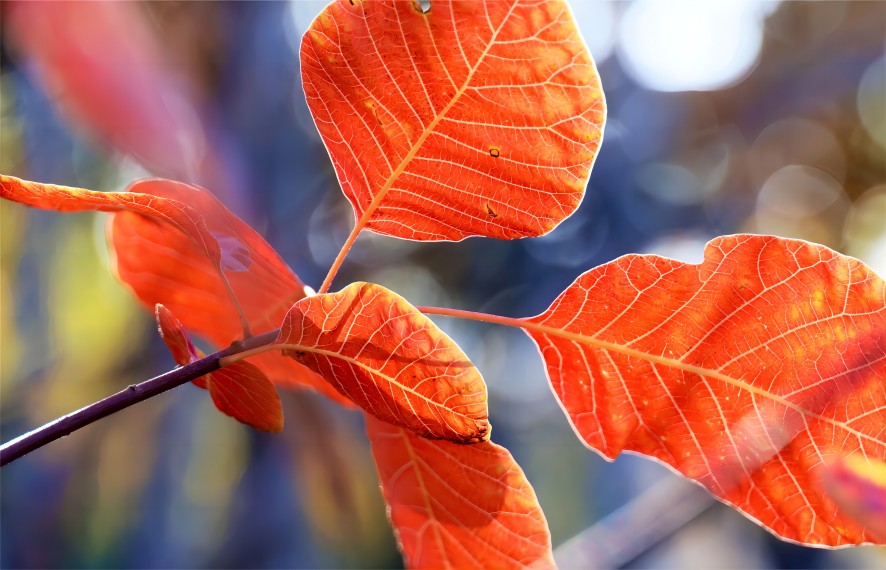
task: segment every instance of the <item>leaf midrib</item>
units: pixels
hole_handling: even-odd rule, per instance
[[[861,439],[868,440],[886,448],[886,443],[852,428],[847,425],[797,405],[782,397],[717,371],[686,363],[676,359],[656,355],[623,346],[619,344],[543,325],[527,320],[517,319],[520,323],[520,327],[526,329],[596,347],[671,368],[715,379],[783,405],[799,413],[843,429]]]
[[[424,129],[419,137],[390,175],[356,223],[355,232],[359,232],[368,222],[383,200],[390,189],[421,149],[425,141],[434,131],[437,126],[465,92],[470,84],[474,74],[496,41],[498,35],[510,17],[518,2],[514,2],[500,24],[494,31],[488,43],[475,63],[470,69],[466,78],[446,106]]]
[[[797,405],[782,397],[716,371],[686,363],[676,359],[651,354],[615,343],[541,324],[531,319],[546,318],[546,313],[531,318],[514,318],[455,309],[428,307],[418,307],[419,311],[427,315],[434,314],[502,325],[526,330],[564,339],[618,353],[631,357],[702,376],[716,379],[751,393],[776,402],[803,415],[808,416],[846,431],[861,439],[868,440],[882,447],[886,447],[886,443],[852,428],[847,425]]]
[[[379,370],[373,368],[365,364],[354,358],[346,356],[337,351],[321,349],[311,346],[287,343],[277,343],[268,346],[272,349],[299,351],[322,355],[344,361],[354,365],[364,370],[374,376],[380,377],[389,383],[425,402],[429,405],[435,408],[457,417],[462,418],[476,426],[478,420],[468,415],[457,412],[453,409],[422,394],[410,387],[401,383],[394,378],[383,373]]]

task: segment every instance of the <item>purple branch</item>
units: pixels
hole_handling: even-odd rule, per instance
[[[0,468],[5,465],[51,442],[68,435],[81,428],[116,412],[166,391],[191,381],[220,368],[220,360],[225,357],[272,343],[276,338],[279,331],[271,331],[234,344],[227,348],[138,384],[131,385],[125,389],[99,401],[50,422],[0,446]]]

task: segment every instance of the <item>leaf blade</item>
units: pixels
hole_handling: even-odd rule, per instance
[[[486,440],[489,436],[485,384],[480,374],[456,344],[403,298],[380,286],[366,283],[355,283],[336,293],[315,296],[297,301],[287,315],[276,342],[286,354],[322,376],[336,389],[373,415],[428,437],[448,439],[465,443]]]
[[[489,441],[467,446],[419,437],[409,431],[367,416],[367,428],[384,496],[389,506],[389,515],[407,568],[536,568],[553,567],[550,537],[545,518],[530,484],[507,450]]]
[[[147,179],[134,182],[123,192],[101,192],[29,181],[0,174],[0,197],[32,207],[63,212],[101,211],[112,213],[107,230],[113,273],[147,309],[153,312],[157,304],[162,304],[181,319],[183,327],[205,338],[220,349],[243,336],[240,312],[254,330],[272,330],[280,324],[293,300],[306,296],[304,285],[260,235],[225,208],[219,200],[202,188],[170,180]],[[262,354],[251,359],[267,376],[284,385],[313,388],[345,406],[352,405],[320,377],[294,362],[277,354]]]
[[[144,305],[150,307],[161,302],[181,318],[184,327],[221,349],[242,337],[238,308],[231,299],[225,282],[193,241],[173,230],[131,212],[113,214],[108,224],[108,240],[112,255],[112,271]],[[271,246],[251,227],[233,214],[212,194],[198,187],[164,180],[148,180],[135,183],[128,190],[154,197],[187,203],[200,212],[211,235],[220,245],[224,277],[238,301],[241,310],[252,331],[267,331],[278,327],[293,301],[305,297],[305,286]],[[253,356],[249,361],[276,383],[292,387],[311,388],[346,406],[352,405],[321,378],[294,362],[274,352]]]
[[[208,374],[193,381],[198,387],[208,390],[215,405],[223,413],[255,429],[275,433],[283,430],[283,415],[282,404],[275,387],[260,368],[247,362],[235,362]],[[171,310],[158,303],[155,313],[161,336],[178,365],[185,365],[203,356],[193,345],[186,330]]]
[[[588,446],[610,459],[625,449],[654,457],[706,486],[713,493],[785,539],[813,544],[843,545],[874,539],[851,521],[839,517],[817,483],[830,456],[854,450],[876,457],[886,457],[886,390],[886,308],[883,281],[857,261],[808,243],[765,236],[727,236],[708,243],[703,264],[696,266],[652,256],[627,256],[583,274],[542,315],[524,320],[527,331],[540,348],[553,389],[579,436]]]
[[[427,14],[408,2],[340,2],[329,5],[305,34],[300,52],[307,101],[346,195],[368,230],[414,240],[459,240],[476,234],[507,239],[544,234],[573,212],[582,198],[599,142],[606,109],[595,68],[563,1],[475,3],[438,0]]]
[[[276,389],[260,368],[248,362],[236,362],[209,374],[206,383],[212,399],[219,411],[258,430],[274,433],[282,432],[284,421],[282,403]]]
[[[158,330],[163,340],[173,357],[176,363],[183,366],[199,358],[198,353],[182,325],[173,312],[163,305],[158,303],[155,309],[155,318],[158,324]]]
[[[195,243],[213,263],[220,266],[222,258],[221,251],[218,244],[207,227],[201,215],[188,205],[178,201],[159,198],[136,192],[99,192],[78,188],[33,182],[6,175],[0,175],[0,197],[35,208],[65,212],[99,211],[106,212],[129,211],[166,223],[179,230]]]

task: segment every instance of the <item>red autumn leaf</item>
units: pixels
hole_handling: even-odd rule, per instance
[[[154,172],[173,178],[193,179],[217,189],[225,184],[224,167],[212,152],[190,92],[168,59],[165,47],[153,33],[144,8],[133,2],[26,2],[4,2],[4,27],[15,55],[24,56],[27,70],[35,71],[48,95],[75,121],[85,126],[103,141],[120,151],[134,156]]]
[[[225,283],[193,242],[174,230],[139,215],[120,213],[112,216],[108,228],[108,239],[112,252],[113,270],[118,277],[147,308],[162,302],[181,319],[184,327],[220,348],[243,337],[237,308],[227,291]],[[294,301],[305,297],[305,286],[266,241],[247,224],[235,216],[211,193],[194,186],[163,180],[145,180],[131,185],[130,190],[187,203],[202,215],[208,228],[229,260],[225,276],[252,331],[263,332],[277,328]],[[281,385],[312,387],[343,405],[352,405],[318,375],[277,353],[264,353],[249,359],[272,380]]]
[[[161,336],[177,364],[183,366],[204,356],[199,350],[195,348],[189,336],[181,323],[169,309],[158,302],[155,308],[155,318],[158,323],[158,329]],[[195,385],[204,389],[208,389],[206,375],[191,381]]]
[[[554,566],[547,523],[532,488],[520,468],[506,449],[489,441],[467,446],[419,437],[408,431],[367,416],[367,428],[384,496],[389,506],[389,517],[395,529],[399,546],[407,568],[461,569],[468,568],[545,568]]]
[[[731,504],[781,537],[802,543],[835,546],[877,540],[859,524],[839,513],[819,484],[824,469],[833,458],[854,452],[878,461],[886,459],[886,293],[883,281],[860,262],[817,245],[767,236],[740,235],[717,238],[706,246],[704,263],[693,265],[655,256],[628,255],[583,274],[543,314],[523,321],[525,329],[540,347],[552,386],[581,439],[610,460],[625,450],[651,455],[705,486],[722,501]]]
[[[194,346],[181,323],[169,309],[161,304],[157,304],[155,310],[155,317],[158,323],[158,329],[165,344],[166,344],[176,363],[183,366],[199,358],[198,351]]]
[[[301,47],[302,76],[308,104],[335,167],[341,187],[354,208],[358,223],[378,233],[415,240],[457,240],[478,235],[509,239],[545,234],[572,213],[581,201],[600,140],[606,108],[596,70],[565,3],[561,0],[476,2],[436,0],[425,14],[416,1],[338,1],[327,6],[304,35]]]
[[[221,348],[244,336],[237,305],[250,328],[259,331],[272,330],[279,325],[293,301],[305,296],[304,286],[268,244],[245,223],[230,212],[210,192],[182,183],[158,179],[136,181],[124,192],[101,192],[25,181],[0,174],[0,197],[34,207],[60,211],[95,211],[116,212],[111,219],[108,236],[116,275],[150,311],[160,302],[181,318],[185,327]],[[269,377],[282,384],[313,387],[346,406],[351,404],[319,376],[278,354],[266,353],[250,360]]]
[[[276,342],[286,354],[322,376],[334,387],[368,412],[384,420],[409,429],[422,436],[469,443],[488,439],[490,432],[487,418],[486,387],[481,375],[461,349],[430,320],[401,297],[381,286],[365,283],[354,283],[338,293],[319,295],[303,299],[294,304],[286,317]]]
[[[212,262],[214,271],[220,268],[223,263],[222,253],[216,240],[207,227],[200,213],[185,203],[135,192],[99,192],[77,188],[26,181],[10,176],[0,174],[0,197],[32,207],[64,212],[99,211],[108,212],[129,211],[169,225],[178,230],[195,243],[200,252]],[[169,184],[184,185],[180,183],[168,181]],[[160,181],[144,181],[148,183]]]
[[[114,272],[147,307],[162,303],[180,318],[187,329],[205,338],[220,348],[243,337],[238,311],[217,271],[192,240],[162,224],[134,213],[125,212],[112,216],[108,229],[108,240],[113,252]],[[304,285],[259,234],[229,211],[214,195],[200,188],[172,181],[155,179],[135,182],[128,189],[130,193],[138,192],[154,199],[170,200],[186,204],[200,215],[213,239],[218,243],[225,260],[225,276],[251,329],[257,333],[275,329],[293,302],[305,296]]]
[[[236,362],[206,376],[206,384],[215,405],[222,412],[241,422],[260,430],[275,433],[283,430],[283,413],[281,401],[275,387],[258,367],[245,361]]]
[[[824,479],[825,490],[840,508],[860,524],[864,525],[871,534],[879,538],[881,542],[886,541],[886,462],[875,459],[867,459],[857,453],[844,457],[840,457],[827,468]]]
[[[193,381],[199,386],[208,389],[217,409],[241,422],[263,431],[280,432],[283,426],[283,412],[279,396],[274,386],[259,368],[247,362],[236,362]],[[185,365],[201,357],[181,323],[169,309],[159,303],[156,308],[156,316],[161,336],[178,364]]]

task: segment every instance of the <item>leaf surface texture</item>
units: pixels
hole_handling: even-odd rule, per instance
[[[473,235],[509,239],[545,234],[576,209],[582,198],[601,138],[605,106],[597,72],[564,1],[492,2],[435,0],[430,10],[424,14],[416,1],[340,1],[331,3],[310,26],[301,44],[301,69],[308,105],[332,160],[342,189],[354,208],[357,219],[367,216],[365,227],[381,234],[416,240],[459,240]]]
[[[219,273],[191,240],[172,229],[142,216],[125,212],[113,215],[108,225],[108,240],[113,252],[113,271],[143,304],[149,307],[161,302],[180,317],[185,328],[221,348],[243,337],[237,310]],[[278,328],[293,301],[305,297],[305,286],[277,253],[258,233],[228,210],[214,195],[198,187],[165,180],[148,180],[134,183],[129,190],[189,204],[199,212],[217,243],[224,259],[224,274],[252,331],[262,332]],[[250,357],[249,361],[260,368],[268,377],[284,385],[312,387],[344,405],[351,404],[315,374],[275,351]]]
[[[367,429],[385,498],[389,505],[389,517],[395,529],[398,542],[407,568],[450,569],[479,568],[553,568],[550,538],[546,521],[532,488],[519,467],[506,449],[489,441],[467,446],[419,437],[409,431],[367,416]]]
[[[200,387],[208,390],[217,408],[228,416],[262,431],[281,432],[283,425],[283,413],[281,401],[275,387],[259,368],[247,362],[236,362],[193,381]],[[178,364],[185,365],[203,356],[194,346],[182,324],[168,308],[158,304],[155,312],[161,336]]]
[[[252,330],[261,332],[277,328],[294,300],[305,297],[304,285],[260,235],[229,211],[218,199],[202,188],[164,179],[147,179],[134,182],[123,192],[101,192],[27,181],[0,174],[0,197],[36,208],[66,212],[99,211],[112,213],[107,232],[113,272],[151,312],[157,304],[163,304],[180,319],[184,327],[220,348],[242,338],[243,334],[233,294]],[[284,385],[312,387],[346,406],[351,404],[320,377],[277,353],[265,353],[251,359],[267,376]]]
[[[318,295],[303,299],[294,304],[284,322],[277,340],[288,355],[325,378],[338,390],[374,416],[411,430],[422,436],[468,443],[489,439],[486,399],[486,387],[481,375],[460,348],[429,319],[398,295],[378,285],[356,282],[338,293]]]
[[[783,538],[808,544],[843,545],[875,540],[865,528],[840,513],[820,485],[824,467],[836,458],[851,452],[878,462],[886,459],[886,308],[883,281],[859,261],[810,243],[767,236],[738,235],[718,238],[707,244],[703,263],[694,265],[655,256],[628,255],[584,273],[541,315],[525,320],[527,331],[539,346],[553,388],[579,436],[589,446],[611,460],[622,451],[640,452],[666,463]]]

